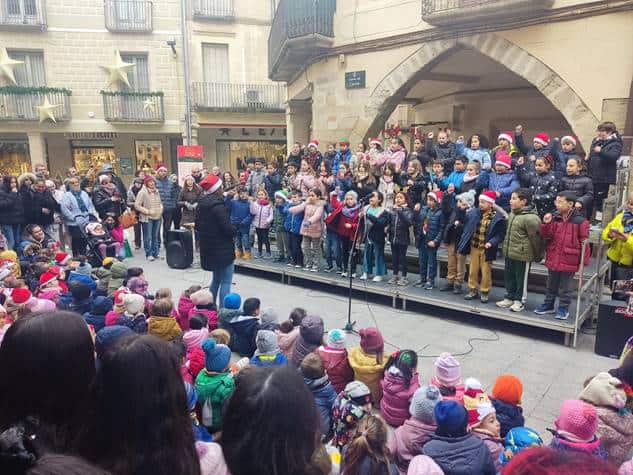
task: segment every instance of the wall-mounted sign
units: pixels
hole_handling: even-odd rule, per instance
[[[252,127],[242,128],[236,128],[223,127],[217,128],[216,137],[219,138],[230,138],[254,140],[264,140],[268,138],[276,138],[281,139],[286,137],[286,127],[278,127],[256,128]]]
[[[134,174],[133,166],[133,162],[131,157],[120,157],[119,159],[119,163],[122,175],[130,176]]]
[[[366,87],[366,71],[357,71],[353,72],[349,72],[345,73],[345,89],[361,89]]]
[[[95,140],[104,139],[113,139],[118,137],[118,134],[113,132],[67,132],[69,133],[64,133],[64,137],[71,139],[97,139]]]
[[[193,168],[203,169],[203,146],[197,145],[178,145],[177,148],[178,172],[179,183],[182,187],[184,183],[184,179],[192,173]]]
[[[185,158],[202,159],[203,157],[203,146],[197,145],[177,145],[177,159]]]

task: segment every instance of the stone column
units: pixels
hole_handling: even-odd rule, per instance
[[[49,169],[49,165],[47,161],[46,144],[44,136],[39,132],[27,132],[27,134],[29,145],[29,149],[31,164],[31,168],[34,169],[35,165],[40,164],[45,164]]]
[[[310,128],[312,117],[312,105],[310,100],[304,101],[288,101],[286,108],[287,141],[288,151],[296,141],[300,142],[307,145],[310,139]]]

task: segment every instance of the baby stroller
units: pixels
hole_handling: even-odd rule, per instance
[[[87,250],[86,255],[87,261],[93,268],[97,268],[102,266],[103,258],[99,250],[95,245],[86,231],[86,228],[90,223],[87,224],[78,226],[78,230],[79,229],[83,238],[87,244]]]

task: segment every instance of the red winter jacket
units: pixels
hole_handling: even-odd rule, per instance
[[[320,346],[317,351],[323,361],[325,370],[328,377],[337,394],[339,394],[344,389],[346,385],[354,379],[354,372],[349,364],[347,350],[345,349],[337,349],[326,346]]]
[[[208,320],[208,328],[210,332],[218,328],[218,316],[216,311],[204,308],[198,308],[194,306],[189,312],[188,319],[190,319],[193,315],[197,314],[201,314],[206,316]]]
[[[541,225],[541,236],[547,241],[545,265],[550,271],[567,272],[576,272],[579,268],[581,258],[582,242],[588,239],[589,235],[589,223],[582,214],[573,210],[568,215],[563,217],[557,213],[554,215],[551,223]],[[586,266],[590,257],[590,249],[587,245],[584,258]]]
[[[199,347],[194,347],[188,352],[187,357],[187,363],[188,368],[193,380],[195,380],[199,373],[205,366],[205,354],[203,350]]]
[[[177,312],[178,310],[178,317],[177,319],[180,326],[183,331],[189,330],[189,313],[192,308],[194,308],[194,305],[190,298],[184,294],[179,298]]]
[[[353,212],[352,217],[345,216],[342,211],[345,205],[339,201],[336,194],[332,194],[330,200],[331,205],[334,211],[329,214],[325,220],[326,225],[330,228],[335,230],[335,231],[338,236],[353,240],[358,226],[359,216],[361,209],[359,205],[357,210]],[[351,224],[351,228],[347,228],[344,224]]]
[[[418,373],[413,373],[411,380],[407,387],[405,379],[400,372],[397,375],[393,370],[396,368],[392,367],[384,372],[384,378],[380,381],[383,392],[383,397],[380,403],[381,414],[384,420],[393,427],[400,427],[410,416],[409,407],[411,399],[416,390],[420,387]]]

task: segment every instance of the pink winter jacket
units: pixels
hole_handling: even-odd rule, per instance
[[[404,150],[400,149],[393,151],[389,148],[378,156],[374,163],[377,166],[382,168],[383,165],[392,165],[398,173],[401,169],[405,159],[405,154]]]
[[[189,321],[188,323],[190,309],[194,308],[194,305],[190,298],[184,294],[179,298],[178,305],[178,316],[177,320],[182,330],[185,331],[189,329]]]
[[[122,313],[118,313],[113,310],[111,310],[106,313],[105,318],[105,326],[111,326],[116,324],[116,319],[117,321],[118,317],[122,315]]]
[[[264,205],[257,201],[252,201],[250,205],[250,212],[253,217],[252,223],[255,228],[264,229],[269,229],[273,219],[273,206],[269,203]]]
[[[309,191],[317,186],[317,179],[313,174],[309,173],[305,173],[299,172],[294,178],[292,183],[292,187],[297,190],[301,193],[303,198],[307,198]]]
[[[473,430],[472,432],[475,436],[483,441],[485,445],[489,450],[498,474],[501,469],[501,464],[499,458],[500,455],[504,449],[503,439],[495,437],[485,432],[481,432],[477,430]]]
[[[416,390],[420,387],[418,373],[414,373],[408,386],[406,385],[406,381],[397,368],[392,367],[384,372],[384,377],[380,382],[383,393],[383,397],[380,404],[381,414],[385,421],[392,426],[397,427],[401,426],[410,416],[409,407],[411,399]]]
[[[300,326],[295,326],[292,331],[286,334],[279,331],[276,332],[277,334],[278,343],[279,347],[284,355],[289,359],[292,357],[296,344],[299,334]]]
[[[418,419],[411,417],[405,421],[401,426],[397,428],[389,439],[388,444],[389,450],[393,456],[398,468],[400,474],[406,474],[409,464],[413,457],[422,453],[422,448],[426,442],[430,440],[432,434],[434,434],[437,427],[433,425],[426,424]]]
[[[190,319],[194,314],[202,314],[206,316],[208,320],[208,331],[210,332],[218,328],[218,316],[216,310],[211,310],[204,308],[198,308],[194,306],[189,312],[188,318]]]
[[[304,202],[296,206],[291,207],[288,211],[293,214],[304,212],[304,219],[301,226],[300,233],[302,236],[306,236],[312,238],[321,238],[323,231],[323,220],[324,206],[323,202],[319,200],[316,205]]]
[[[616,410],[609,408],[595,406],[599,420],[596,435],[601,441],[608,454],[608,461],[618,466],[627,460],[627,456],[633,447],[633,414],[627,412],[622,414]]]
[[[317,351],[323,361],[325,370],[331,383],[338,395],[344,389],[346,385],[354,379],[354,372],[349,364],[347,350],[345,349],[338,349],[327,346],[320,346]]]
[[[455,388],[455,395],[445,395],[442,390],[442,384],[438,381],[436,377],[433,377],[430,382],[430,384],[434,385],[439,388],[442,395],[442,400],[452,400],[457,402],[463,405],[464,401],[464,392],[465,390],[463,384],[458,384]]]

